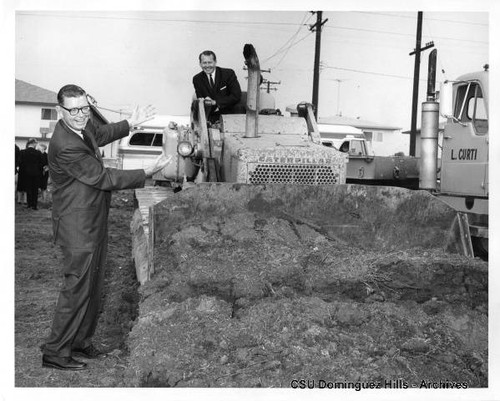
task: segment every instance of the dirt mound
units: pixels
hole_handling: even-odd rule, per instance
[[[487,322],[487,263],[429,248],[415,248],[396,251],[385,249],[381,251],[349,245],[308,222],[292,221],[285,215],[279,217],[254,209],[227,214],[221,213],[203,220],[193,219],[171,226],[155,248],[155,277],[140,288],[141,298],[139,316],[129,337],[129,370],[135,386],[244,387],[286,387],[312,384],[294,380],[307,379],[316,380],[314,386],[404,386],[421,388],[427,385],[478,387],[487,386],[488,375]]]

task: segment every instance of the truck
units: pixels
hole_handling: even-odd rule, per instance
[[[465,248],[469,256],[478,256],[488,259],[488,242],[489,160],[488,156],[489,144],[488,118],[489,114],[489,66],[485,65],[483,70],[462,75],[455,80],[445,82],[441,88],[439,102],[431,99],[422,104],[421,160],[420,171],[420,188],[428,190],[437,197],[457,210],[461,229],[464,233]],[[437,159],[438,145],[438,129],[439,114],[446,118],[441,148],[441,159]]]
[[[322,143],[324,146],[333,147],[348,154],[348,159],[346,181],[348,183],[355,183],[369,185],[382,185],[403,187],[414,189],[418,189],[419,179],[419,159],[415,157],[402,155],[386,156],[381,156],[375,155],[362,130],[351,126],[347,126],[328,124],[318,124]]]

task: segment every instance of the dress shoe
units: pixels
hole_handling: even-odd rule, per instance
[[[72,354],[75,355],[86,358],[93,359],[97,358],[101,355],[105,355],[105,353],[91,345],[85,348],[76,348],[72,349]]]
[[[86,363],[75,360],[71,357],[60,357],[47,355],[43,355],[42,360],[42,366],[45,367],[58,369],[63,370],[81,370],[86,369],[87,364]]]

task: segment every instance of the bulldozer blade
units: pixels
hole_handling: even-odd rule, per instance
[[[273,218],[284,220],[295,226],[305,225],[336,245],[378,251],[394,251],[410,249],[439,249],[452,253],[464,253],[458,228],[456,211],[426,191],[414,191],[403,188],[370,186],[349,184],[330,186],[270,185],[258,185],[215,183],[204,183],[183,191],[151,207],[154,231],[152,244],[168,242],[170,237],[187,225],[202,225],[211,218],[222,216],[227,219],[236,218],[244,213],[252,215],[258,222]]]

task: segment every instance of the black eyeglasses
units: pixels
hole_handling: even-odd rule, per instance
[[[68,111],[72,116],[76,116],[80,110],[82,113],[82,114],[86,115],[90,113],[90,106],[84,106],[80,108],[72,108],[70,109],[65,107],[60,104],[59,105],[59,106]]]

